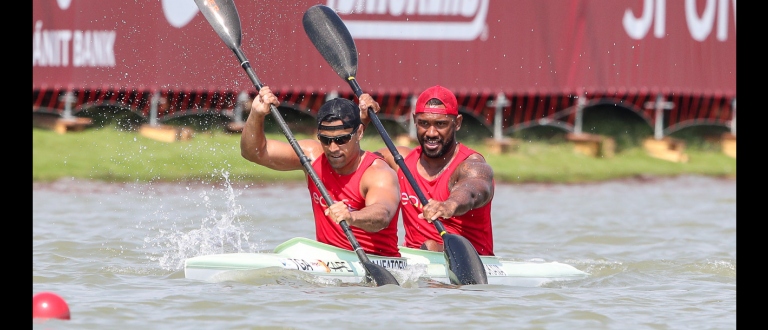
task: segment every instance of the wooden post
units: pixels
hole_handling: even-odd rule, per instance
[[[184,141],[189,140],[194,136],[194,132],[191,128],[185,127],[176,127],[168,125],[162,125],[157,123],[159,104],[163,101],[159,92],[156,91],[152,97],[150,105],[150,117],[149,124],[142,125],[139,129],[139,134],[146,137],[160,141],[165,142]]]
[[[417,140],[416,130],[415,123],[413,119],[413,115],[415,112],[416,103],[418,98],[417,97],[412,95],[410,99],[410,110],[407,116],[408,124],[408,137],[412,140]]]
[[[487,102],[487,105],[495,107],[494,116],[494,125],[493,138],[489,139],[486,139],[486,145],[491,153],[498,154],[509,152],[515,150],[519,145],[519,141],[514,141],[513,139],[504,137],[502,132],[503,116],[503,109],[510,104],[504,93],[498,93],[495,100]]]
[[[583,110],[586,105],[586,99],[587,97],[585,92],[582,96],[578,97],[577,102],[575,118],[574,129],[574,135],[578,135],[582,134],[583,118]]]
[[[61,117],[65,119],[69,119],[73,118],[72,111],[72,105],[75,101],[75,99],[74,95],[72,91],[67,91],[65,95],[59,98],[60,101],[64,102],[64,111]]]
[[[574,150],[578,153],[593,157],[610,158],[614,156],[615,152],[615,142],[613,138],[596,134],[574,133],[566,134],[566,139],[574,144]]]
[[[734,98],[732,102],[732,119],[730,123],[730,132],[722,134],[721,143],[721,147],[723,152],[727,155],[733,158],[736,158],[736,99]]]
[[[333,99],[338,98],[339,93],[335,90],[333,90],[328,93],[327,94],[325,100],[326,102]]]
[[[643,146],[650,156],[657,158],[675,162],[687,162],[689,157],[685,153],[685,144],[683,141],[669,137],[665,137],[663,133],[663,111],[674,108],[674,103],[666,101],[662,94],[658,94],[655,102],[645,102],[645,109],[655,109],[655,126],[653,139],[647,139],[643,142]]]
[[[577,98],[577,101],[573,133],[566,134],[566,139],[574,144],[574,150],[578,153],[594,157],[609,158],[614,156],[615,152],[615,142],[613,138],[596,134],[583,133],[583,113],[587,103],[587,97],[586,92]]]
[[[248,93],[245,91],[241,91],[239,95],[238,96],[238,100],[236,105],[234,109],[234,115],[233,113],[234,121],[234,122],[238,123],[242,123],[243,122],[243,118],[242,118],[244,110],[244,108],[249,105],[247,104],[249,100]]]
[[[158,110],[160,99],[160,95],[158,91],[155,91],[151,99],[150,108],[150,114],[149,125],[153,126],[157,126],[157,122]]]
[[[250,100],[246,91],[241,91],[239,95],[238,94],[238,99],[233,112],[233,121],[229,122],[226,126],[226,131],[233,133],[241,133],[244,125],[243,116],[244,109],[251,105],[248,104]]]
[[[735,137],[736,135],[736,98],[734,98],[732,102],[732,119],[730,125],[731,134]]]
[[[654,138],[657,140],[662,140],[664,136],[663,133],[663,110],[669,110],[674,108],[674,103],[665,100],[662,94],[658,94],[655,102],[645,102],[645,109],[655,109],[655,121]]]
[[[506,97],[504,93],[499,93],[495,101],[493,102],[495,107],[494,120],[494,140],[501,142],[503,137],[502,133],[503,111],[504,107],[510,104]]]
[[[75,117],[72,113],[72,105],[76,100],[73,92],[68,90],[65,95],[59,98],[60,101],[64,102],[64,111],[61,117],[56,120],[53,128],[56,133],[63,134],[72,131],[83,131],[87,126],[91,125],[92,121],[90,118],[80,117]]]
[[[395,137],[395,144],[402,146],[411,146],[416,144],[418,140],[417,141],[416,129],[415,124],[413,120],[413,114],[415,113],[415,109],[418,97],[412,95],[410,99],[410,110],[406,116],[408,130],[407,134],[401,134]]]

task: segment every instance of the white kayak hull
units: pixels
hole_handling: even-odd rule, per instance
[[[185,278],[216,282],[230,280],[237,277],[237,272],[258,270],[272,268],[296,270],[320,277],[338,280],[345,283],[360,283],[364,280],[365,271],[357,255],[352,251],[345,250],[302,237],[295,237],[277,246],[272,253],[230,253],[205,255],[186,259],[184,267]],[[553,262],[530,262],[510,261],[494,256],[480,256],[486,271],[489,284],[524,286],[538,286],[548,282],[579,279],[590,275],[568,264]],[[449,284],[446,261],[443,253],[400,247],[401,258],[385,257],[368,254],[370,261],[387,268],[402,284],[405,280],[423,278]]]

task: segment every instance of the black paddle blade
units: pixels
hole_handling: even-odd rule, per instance
[[[373,281],[377,286],[381,286],[389,284],[393,284],[399,286],[398,282],[392,274],[382,266],[374,264],[370,262],[364,262],[362,263],[366,271],[366,282]]]
[[[358,61],[356,46],[346,26],[332,8],[322,5],[316,5],[311,7],[303,15],[303,25],[306,33],[316,48],[328,63],[341,78],[348,82],[358,97],[363,93],[355,79]],[[487,277],[480,257],[466,238],[455,235],[444,235],[445,255],[449,268],[449,276],[453,284],[487,284]],[[391,274],[383,268],[375,269],[364,263],[369,275],[379,274],[378,285],[389,284],[398,284]],[[378,120],[373,110],[369,108],[373,122],[393,155],[400,156]],[[410,177],[410,173],[403,164],[399,164],[409,176],[409,182],[418,192],[418,187]],[[438,227],[438,232],[445,232],[442,228]],[[426,204],[426,200],[422,198],[422,202]],[[436,226],[440,226],[438,222],[435,222]]]
[[[322,5],[316,5],[309,8],[303,15],[303,24],[305,32],[318,51],[341,78],[345,80],[356,75],[358,60],[356,47],[354,41],[345,25],[335,11],[329,7]]]
[[[448,266],[448,274],[452,284],[462,285],[487,284],[487,275],[479,255],[471,244],[465,237],[451,234],[446,234],[442,236],[444,243],[444,252]]]
[[[194,0],[197,6],[214,30],[229,48],[234,50],[240,47],[241,43],[241,28],[240,17],[232,0]]]

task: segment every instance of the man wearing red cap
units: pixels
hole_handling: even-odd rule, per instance
[[[361,149],[360,143],[364,129],[359,116],[361,110],[349,99],[338,98],[325,102],[317,112],[317,139],[304,139],[297,142],[334,202],[329,207],[311,177],[306,177],[315,220],[316,236],[318,241],[351,251],[351,243],[338,223],[345,219],[364,252],[384,256],[399,257],[397,227],[399,207],[399,192],[396,172],[378,155]],[[248,160],[274,170],[303,170],[304,166],[293,147],[285,141],[267,139],[264,132],[264,120],[271,110],[271,105],[279,106],[280,102],[267,86],[263,86],[255,98],[241,135],[241,155]],[[361,100],[372,101],[369,95],[364,95]]]
[[[493,255],[493,240],[491,218],[491,203],[494,193],[495,184],[492,169],[481,154],[456,141],[456,132],[461,128],[462,116],[458,111],[457,99],[453,93],[444,87],[438,85],[426,89],[418,98],[413,118],[417,131],[418,146],[414,148],[397,146],[398,153],[405,155],[404,163],[428,200],[427,205],[421,205],[418,196],[387,147],[377,151],[382,154],[392,168],[397,170],[401,193],[401,208],[405,233],[405,246],[442,252],[443,246],[442,238],[432,224],[432,220],[441,219],[448,232],[454,234],[463,236],[469,240],[480,255]],[[371,98],[360,99],[361,119],[366,126],[370,121],[366,110],[370,105],[377,113],[380,109],[379,104]]]

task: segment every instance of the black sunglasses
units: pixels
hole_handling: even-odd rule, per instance
[[[356,130],[348,134],[337,136],[330,137],[321,134],[317,134],[317,138],[318,138],[321,144],[328,146],[333,142],[337,144],[339,146],[343,145],[349,142],[352,138],[356,132]]]

